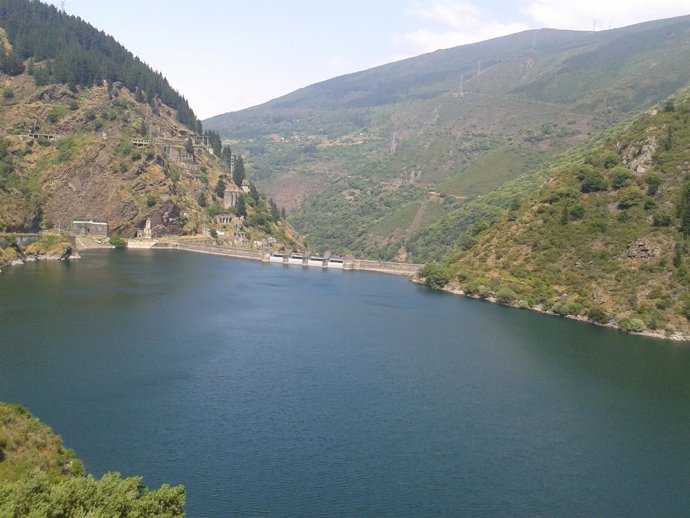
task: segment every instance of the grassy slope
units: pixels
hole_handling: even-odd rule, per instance
[[[402,249],[418,260],[447,254],[465,235],[453,228],[453,238],[428,239],[441,227],[453,227],[453,220],[463,219],[470,201],[531,170],[566,149],[652,105],[690,81],[690,72],[685,65],[690,55],[690,21],[686,17],[596,33],[543,30],[523,33],[482,43],[437,52],[317,84],[258,107],[210,119],[206,124],[232,138],[234,147],[248,151],[252,173],[273,197],[289,207],[299,207],[290,218],[315,247],[393,257]],[[430,191],[449,196],[434,220],[420,228],[411,228],[425,216],[398,218],[401,226],[392,238],[382,242],[377,235],[377,222],[403,204],[416,203],[419,207]],[[347,195],[352,178],[366,179],[368,185],[356,200]],[[324,213],[340,214],[344,217],[322,219]],[[464,96],[459,95],[459,80],[463,77]],[[388,228],[390,218],[380,222]]]
[[[473,295],[496,298],[507,303],[553,311],[558,314],[583,317],[602,323],[610,323],[631,331],[649,330],[668,335],[678,333],[690,337],[690,279],[687,268],[688,245],[680,229],[682,224],[681,195],[690,178],[690,102],[686,94],[672,112],[662,109],[639,117],[625,129],[611,133],[597,143],[559,160],[537,177],[549,178],[543,187],[525,203],[488,230],[479,233],[464,251],[459,250],[448,264],[453,280],[451,286]],[[591,176],[605,180],[595,189],[587,188]],[[658,191],[649,186],[659,179]]]

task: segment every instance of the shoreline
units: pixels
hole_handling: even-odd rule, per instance
[[[597,323],[583,316],[562,315],[536,307],[521,307],[514,304],[507,304],[499,301],[494,297],[489,297],[485,298],[475,295],[468,295],[461,289],[453,286],[449,284],[443,287],[440,291],[453,295],[479,300],[508,307],[514,309],[519,309],[526,310],[542,314],[576,321],[585,324],[612,329],[624,334],[634,336],[639,336],[667,341],[690,343],[690,334],[686,334],[678,332],[669,335],[663,331],[646,330],[641,332],[633,332],[625,331],[616,324],[610,322],[606,324]],[[427,286],[427,284],[418,278],[414,278],[410,280],[416,284]]]

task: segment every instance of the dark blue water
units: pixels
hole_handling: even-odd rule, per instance
[[[401,278],[373,274],[314,270],[174,252],[174,251],[92,252],[76,263],[33,264],[5,270],[0,276],[0,400],[20,402],[56,430],[97,476],[109,470],[143,476],[148,486],[183,483],[187,487],[189,517],[256,516],[688,516],[690,512],[690,347],[628,336],[574,322],[427,291]]]

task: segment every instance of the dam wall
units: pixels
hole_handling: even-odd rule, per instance
[[[357,271],[368,271],[408,276],[415,275],[423,266],[422,264],[390,262],[359,259],[351,259],[352,268],[348,268],[348,260],[345,264],[345,269],[351,269]]]

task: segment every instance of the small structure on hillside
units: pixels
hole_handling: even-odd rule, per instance
[[[216,224],[226,224],[228,225],[233,223],[234,216],[232,215],[216,215],[214,219]]]
[[[183,150],[171,145],[164,145],[164,153],[169,157],[172,162],[177,164],[184,163],[192,163],[195,161],[195,157],[193,153],[189,153]]]
[[[248,193],[250,192],[250,187],[251,189],[250,182],[246,179],[245,178],[242,182],[241,188],[243,192]]]
[[[131,143],[137,148],[142,148],[146,147],[150,145],[150,141],[148,139],[140,138],[133,138],[132,140],[131,138]]]
[[[85,221],[74,220],[72,223],[71,228],[72,233],[79,236],[102,237],[107,237],[108,231],[108,224],[104,222],[95,222],[91,220]]]
[[[32,131],[27,132],[27,137],[37,140],[43,139],[53,143],[58,137],[58,135],[54,134],[48,134],[40,133]]]
[[[223,195],[223,208],[228,209],[237,206],[241,192],[242,191],[235,186],[230,184],[226,186]]]
[[[137,230],[137,238],[150,239],[152,238],[152,235],[151,222],[150,218],[147,218],[145,224],[144,229],[141,229]]]

